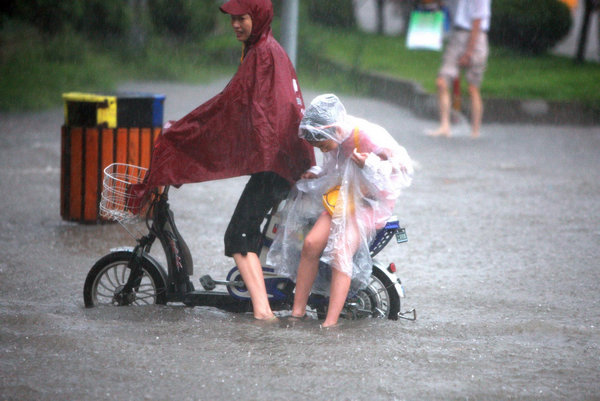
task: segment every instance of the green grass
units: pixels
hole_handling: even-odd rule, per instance
[[[488,67],[481,90],[484,97],[554,100],[561,101],[575,101],[600,107],[600,64],[594,63],[574,64],[571,58],[549,55],[534,57],[515,53],[505,49],[492,47],[488,63]],[[311,27],[312,35],[303,34],[303,39],[308,41],[309,52],[314,52],[330,60],[347,65],[359,70],[381,72],[398,78],[416,81],[429,93],[435,93],[435,80],[441,61],[441,52],[406,49],[404,37],[388,37],[349,31],[345,32],[333,31],[318,27]]]
[[[203,42],[189,43],[173,42],[165,38],[153,37],[143,51],[134,52],[125,45],[115,46],[114,40],[108,40],[103,43],[90,42],[75,34],[64,34],[50,39],[42,37],[31,27],[10,23],[3,24],[0,30],[0,111],[38,110],[62,105],[62,93],[71,91],[100,92],[114,91],[121,82],[132,80],[152,80],[199,83],[234,74],[241,47],[234,39],[225,21],[214,34]],[[353,31],[337,31],[302,23],[299,40],[298,73],[303,88],[350,93],[364,93],[361,83],[319,62],[320,57],[361,70],[377,71],[394,77],[416,81],[429,93],[435,93],[435,80],[441,59],[441,52],[408,50],[403,37],[388,37]],[[570,58],[553,56],[529,57],[498,48],[492,48],[482,88],[483,97],[538,99],[578,102],[600,109],[600,64],[590,63],[574,64]],[[278,23],[277,19],[273,29],[278,37]]]
[[[32,41],[28,46],[24,46],[13,53],[5,56],[0,67],[0,85],[2,92],[0,99],[0,109],[9,111],[39,109],[43,109],[57,105],[60,101],[61,92],[67,88],[93,90],[112,87],[117,77],[116,72],[111,70],[111,63],[109,58],[101,54],[95,54],[85,49],[85,44],[79,43],[77,48],[81,49],[80,54],[65,59],[63,55],[52,52],[53,43],[46,43],[42,46]]]
[[[41,110],[62,105],[62,93],[75,91],[107,93],[115,91],[121,82],[132,80],[152,80],[195,83],[206,82],[225,74],[232,75],[235,70],[236,56],[232,55],[240,49],[235,42],[218,35],[207,43],[175,43],[163,38],[151,38],[145,50],[134,52],[126,46],[114,46],[114,41],[109,39],[104,43],[90,42],[73,33],[60,35],[49,39],[41,36],[33,29],[27,26],[6,24],[0,32],[0,87],[2,91],[0,98],[0,111]]]
[[[518,57],[502,49],[494,49],[482,87],[482,94],[491,97],[539,99],[562,101],[575,101],[600,106],[600,64],[589,63],[575,64],[570,58],[548,55],[536,57]]]

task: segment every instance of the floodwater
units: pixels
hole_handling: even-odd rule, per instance
[[[418,310],[416,322],[375,320],[347,321],[337,330],[321,330],[317,319],[295,327],[257,324],[249,315],[229,313],[205,307],[188,308],[181,305],[85,309],[81,293],[88,269],[111,248],[135,243],[118,224],[86,225],[62,221],[59,215],[61,109],[35,114],[1,114],[0,145],[0,400],[199,400],[220,399],[445,400],[452,399],[587,400],[600,399],[600,156],[600,127],[485,125],[482,138],[474,142],[465,136],[447,139],[425,137],[423,131],[435,123],[417,119],[407,111],[375,100],[341,97],[349,112],[386,126],[419,164],[413,186],[404,192],[396,211],[407,228],[409,243],[389,245],[377,258],[396,262],[407,293],[401,308]],[[188,185],[171,192],[171,202],[180,230],[190,245],[195,262],[194,282],[204,273],[223,278],[233,263],[222,255],[222,235],[246,178]],[[132,84],[125,88],[167,94],[165,119],[176,119],[220,90],[225,82],[202,86]],[[308,102],[316,93],[304,93]]]

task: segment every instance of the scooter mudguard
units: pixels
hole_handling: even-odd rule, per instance
[[[377,269],[384,273],[390,280],[394,284],[394,288],[398,294],[399,298],[405,298],[405,293],[401,281],[398,277],[395,272],[391,272],[385,265],[374,259],[373,262],[373,269]]]

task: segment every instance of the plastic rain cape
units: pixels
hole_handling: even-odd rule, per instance
[[[322,130],[318,135],[325,135],[339,143],[337,148],[323,154],[322,164],[311,169],[319,177],[312,179],[302,179],[297,182],[279,213],[281,222],[267,257],[267,265],[274,267],[277,273],[289,277],[295,281],[304,238],[315,222],[325,209],[322,203],[322,195],[333,186],[341,185],[337,204],[333,213],[328,241],[320,260],[319,272],[312,289],[313,293],[328,295],[332,267],[338,269],[352,278],[351,293],[368,285],[372,269],[372,261],[368,247],[378,228],[382,228],[393,213],[395,202],[402,189],[410,185],[413,172],[412,162],[405,149],[398,144],[384,128],[366,121],[346,115],[344,111],[336,123],[343,133],[340,138],[335,134],[335,130]],[[358,132],[358,151],[369,154],[362,170],[350,157],[356,143],[354,131]],[[300,127],[302,132],[304,120]]]

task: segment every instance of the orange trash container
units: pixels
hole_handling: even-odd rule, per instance
[[[65,220],[87,223],[96,223],[105,221],[100,215],[99,205],[101,197],[104,168],[113,163],[126,163],[148,168],[155,142],[162,131],[163,107],[165,96],[142,93],[119,94],[111,96],[72,92],[63,94],[65,113],[65,123],[62,127],[61,142],[61,190],[60,211],[61,217]]]

